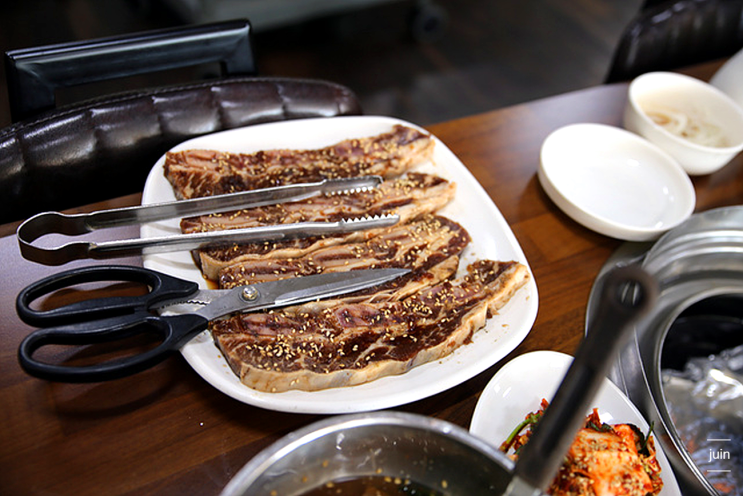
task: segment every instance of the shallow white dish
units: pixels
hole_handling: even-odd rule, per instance
[[[552,201],[569,216],[586,227],[607,236],[630,241],[643,241],[656,239],[666,231],[676,226],[690,216],[695,206],[695,191],[688,176],[673,158],[641,137],[619,128],[601,124],[582,123],[565,126],[551,133],[544,141],[541,150],[538,177],[543,188]]]
[[[388,408],[422,399],[457,385],[490,367],[516,348],[529,332],[536,317],[538,300],[536,284],[532,278],[487,325],[473,336],[472,342],[460,348],[444,359],[419,366],[401,375],[382,378],[363,385],[311,392],[297,391],[266,393],[249,388],[240,382],[218,350],[208,332],[203,332],[183,347],[181,352],[192,367],[213,386],[237,400],[260,407],[280,411],[310,413],[347,413]],[[476,259],[516,260],[528,266],[525,256],[507,223],[485,191],[452,152],[436,137],[432,162],[420,165],[416,170],[432,172],[457,183],[456,199],[440,212],[462,224],[470,233],[472,241],[463,255],[460,270]],[[396,124],[418,127],[400,120],[386,117],[355,116],[288,121],[246,127],[197,138],[178,145],[173,150],[204,148],[246,153],[277,148],[307,149],[327,146],[347,138],[369,136],[390,130]],[[146,267],[206,285],[190,254],[186,252],[145,256],[144,263]],[[154,166],[144,187],[143,204],[174,200],[172,188],[163,175],[164,156]],[[141,234],[143,238],[180,232],[178,219],[144,225]]]
[[[469,432],[498,447],[529,412],[537,411],[543,398],[551,400],[560,384],[572,361],[572,357],[562,353],[550,351],[537,351],[521,355],[505,364],[486,386],[476,405]],[[595,397],[591,407],[586,414],[593,408],[598,408],[601,421],[609,424],[631,423],[637,426],[644,432],[648,432],[649,426],[638,410],[616,386],[606,379]],[[681,494],[670,464],[657,439],[655,439],[656,455],[661,467],[661,476],[665,485],[659,494],[668,496]]]

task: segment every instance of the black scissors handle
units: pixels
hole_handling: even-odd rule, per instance
[[[195,335],[207,327],[208,319],[195,314],[189,314],[169,316],[156,316],[141,310],[132,314],[59,327],[40,329],[33,332],[24,339],[19,347],[18,356],[21,367],[29,374],[42,379],[65,382],[95,382],[116,379],[135,374],[153,366],[162,361],[178,349]],[[51,345],[88,345],[116,341],[144,333],[155,334],[160,341],[157,346],[142,353],[111,361],[85,366],[68,366],[51,364],[36,360],[33,356],[35,351],[44,346]]]
[[[56,326],[130,313],[140,309],[146,310],[163,301],[178,298],[185,298],[199,290],[198,284],[141,267],[118,265],[82,267],[58,273],[33,283],[20,292],[16,301],[16,311],[23,322],[38,327]],[[101,298],[86,300],[48,310],[36,310],[31,307],[32,303],[42,297],[58,290],[85,283],[96,282],[133,282],[145,284],[150,288],[146,295]]]
[[[185,298],[198,290],[198,284],[139,267],[127,266],[92,266],[66,271],[43,279],[27,287],[19,293],[16,303],[17,313],[24,322],[41,328],[28,335],[20,345],[18,355],[21,366],[28,374],[44,379],[71,382],[93,382],[119,378],[139,372],[160,362],[208,325],[208,319],[195,314],[168,316],[153,315],[149,310],[154,304],[176,298]],[[159,340],[157,346],[142,353],[121,359],[80,367],[48,364],[34,358],[34,352],[46,345],[87,345],[117,341],[141,334],[154,334]],[[115,282],[136,282],[148,285],[150,291],[145,295],[101,298],[81,301],[49,310],[36,310],[30,307],[34,301],[57,290],[89,282]]]

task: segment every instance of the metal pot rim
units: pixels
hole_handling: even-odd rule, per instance
[[[659,281],[661,289],[656,308],[636,325],[633,339],[622,351],[609,377],[620,387],[648,419],[656,424],[656,437],[662,445],[680,479],[693,488],[711,494],[718,494],[693,462],[680,439],[668,412],[662,384],[660,360],[663,344],[672,324],[681,313],[697,302],[716,296],[727,295],[743,295],[743,205],[720,208],[696,214],[663,236],[655,243],[626,243],[608,260],[597,278],[594,288],[610,269],[619,265],[639,264]],[[592,298],[589,298],[586,329],[593,317]]]
[[[244,494],[244,490],[257,480],[263,472],[275,462],[294,450],[314,440],[346,430],[374,426],[395,426],[430,432],[447,437],[464,446],[479,452],[499,464],[506,471],[513,474],[514,462],[495,447],[473,435],[463,428],[447,421],[417,414],[397,411],[377,411],[334,416],[317,421],[289,433],[266,448],[250,460],[231,480],[222,491],[221,496],[235,496]]]

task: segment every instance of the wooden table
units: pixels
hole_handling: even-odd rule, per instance
[[[13,225],[0,226],[0,256],[3,266],[0,305],[1,374],[0,381],[0,494],[218,494],[231,477],[253,456],[287,433],[321,418],[315,415],[289,414],[264,410],[238,402],[207,385],[179,355],[138,376],[107,383],[89,384],[57,384],[31,378],[22,372],[15,357],[20,340],[32,329],[18,321],[14,307],[15,296],[24,286],[59,269],[28,263],[19,255]],[[620,84],[592,88],[431,126],[430,131],[442,140],[467,166],[485,188],[510,224],[531,265],[539,290],[539,313],[532,331],[522,344],[503,361],[459,386],[424,400],[403,406],[399,410],[428,415],[468,427],[479,393],[497,370],[511,358],[529,351],[546,349],[572,353],[581,339],[589,290],[601,266],[621,242],[587,230],[562,213],[546,196],[536,178],[540,146],[545,137],[560,126],[580,122],[595,122],[620,126],[628,86]],[[697,194],[697,211],[728,205],[743,204],[743,156],[738,156],[732,163],[713,175],[693,179]],[[138,194],[88,208],[99,208],[138,203]],[[707,78],[716,65],[697,68],[691,73]],[[124,229],[111,235],[137,236],[136,229]],[[138,264],[137,258],[120,262]]]

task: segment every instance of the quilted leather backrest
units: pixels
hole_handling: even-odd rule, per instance
[[[222,130],[266,122],[311,117],[325,117],[360,114],[361,108],[356,97],[348,88],[324,81],[283,78],[235,77],[220,80],[110,97],[56,110],[41,117],[13,125],[0,132],[0,223],[19,220],[42,211],[70,208],[142,190],[146,177],[154,163],[171,147],[189,138]]]
[[[607,83],[629,80],[646,72],[675,69],[732,55],[743,47],[743,0],[677,0],[663,2],[643,10],[628,26],[620,39],[606,78]]]

